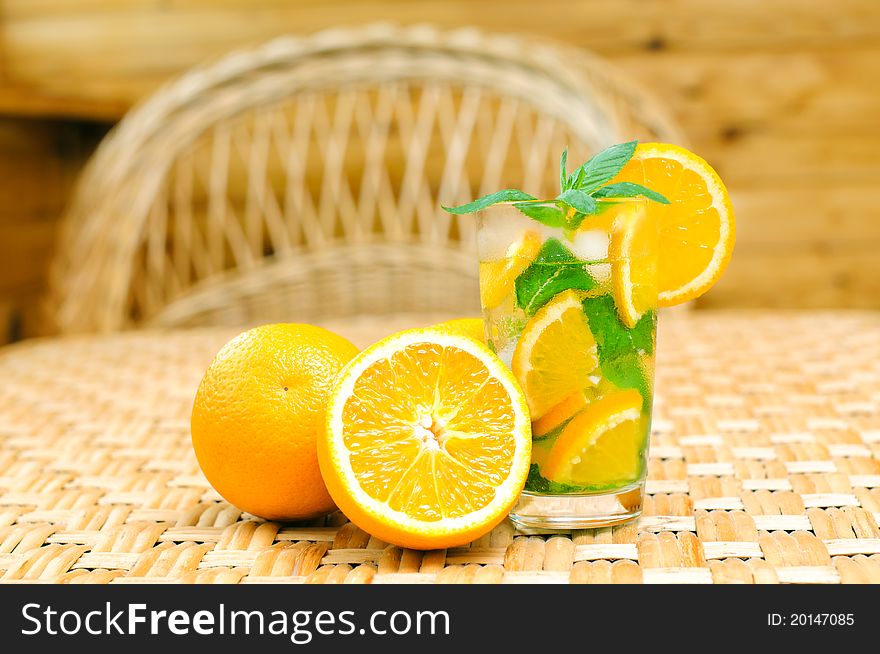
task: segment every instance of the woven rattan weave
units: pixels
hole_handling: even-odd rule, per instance
[[[81,179],[63,225],[52,276],[51,318],[61,332],[110,331],[135,325],[170,327],[248,324],[295,318],[310,322],[351,315],[441,311],[459,313],[478,312],[474,222],[443,213],[439,203],[454,204],[508,186],[547,196],[558,192],[558,156],[569,145],[572,163],[609,144],[633,138],[681,143],[683,137],[664,109],[612,67],[581,49],[465,30],[444,32],[424,25],[402,28],[376,24],[355,29],[331,30],[308,37],[285,37],[256,48],[235,53],[173,81],[126,116],[98,150]]]
[[[113,583],[139,582],[322,583],[466,582],[821,583],[880,582],[880,313],[700,313],[661,320],[656,405],[646,508],[637,525],[552,535],[518,535],[507,521],[468,547],[421,553],[388,545],[359,530],[338,513],[309,524],[284,525],[254,519],[222,501],[201,476],[189,442],[189,413],[195,388],[212,355],[234,332],[220,328],[164,332],[138,332],[26,342],[0,351],[0,579],[5,582]],[[392,322],[330,325],[362,345],[426,316]]]

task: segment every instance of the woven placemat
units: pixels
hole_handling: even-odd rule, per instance
[[[27,342],[0,350],[0,575],[3,582],[97,583],[190,582],[260,583],[531,582],[716,583],[739,582],[880,583],[880,313],[702,313],[661,319],[656,404],[645,515],[635,525],[552,535],[520,535],[506,522],[468,547],[422,553],[391,546],[362,532],[338,513],[306,525],[281,525],[245,515],[222,500],[202,477],[189,444],[189,415],[193,393],[214,352],[234,333],[230,329],[134,333]],[[391,330],[391,324],[360,322],[336,326],[361,346]]]

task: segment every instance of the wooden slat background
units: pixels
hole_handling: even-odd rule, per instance
[[[102,132],[134,103],[171,76],[206,59],[286,33],[305,33],[329,27],[387,20],[403,23],[430,22],[448,27],[472,25],[495,31],[527,32],[576,44],[605,56],[667,102],[683,126],[694,149],[711,161],[729,184],[738,213],[741,240],[727,276],[698,305],[709,307],[880,307],[880,2],[876,0],[740,0],[726,3],[697,0],[542,0],[538,9],[532,0],[297,0],[0,0],[0,331],[0,342],[19,333],[38,333],[39,323],[29,318],[42,287],[54,225],[75,173]]]

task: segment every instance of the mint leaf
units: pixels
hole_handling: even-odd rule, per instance
[[[619,182],[599,187],[592,193],[592,197],[597,198],[621,198],[642,196],[653,201],[663,204],[670,204],[670,202],[665,196],[642,185],[630,182]]]
[[[567,230],[566,238],[572,240],[574,233],[588,216],[584,213],[580,212],[576,212],[566,218],[566,232]]]
[[[531,464],[526,482],[525,483],[524,490],[540,493],[558,494],[583,492],[583,487],[552,481],[545,478],[541,475],[538,464]]]
[[[586,270],[583,265],[559,240],[550,238],[544,243],[537,256],[529,266],[515,281],[517,305],[529,316],[533,315],[559,292],[570,289],[575,289],[587,291],[595,288],[596,283]]]
[[[442,209],[453,214],[464,214],[476,212],[498,203],[503,202],[536,200],[536,198],[522,191],[514,189],[505,189],[482,197],[469,203],[455,207],[448,207],[441,205]]]
[[[579,212],[585,214],[593,214],[597,212],[597,202],[584,191],[575,189],[569,189],[560,194],[557,199],[567,204],[575,209]]]
[[[549,238],[543,244],[533,263],[542,263],[546,264],[559,263],[571,263],[577,261],[576,257],[557,239],[553,238]]]
[[[599,297],[585,299],[583,304],[590,328],[596,340],[602,374],[608,379],[621,388],[633,388],[639,390],[647,401],[651,396],[649,382],[641,360],[641,353],[652,354],[654,350],[654,337],[656,321],[655,311],[648,311],[631,330],[620,321],[614,301],[611,296],[604,295]]]
[[[652,310],[648,310],[630,331],[632,338],[633,347],[640,351],[652,356],[654,352],[656,329],[656,313]]]
[[[639,391],[646,400],[650,400],[651,394],[648,379],[640,357],[634,353],[627,353],[616,358],[600,363],[603,376],[620,388],[631,388]]]
[[[561,202],[566,206],[571,207],[570,211],[566,213],[565,224],[566,229],[570,231],[575,230],[579,227],[588,215],[593,215],[599,212],[598,203],[586,192],[575,189],[569,189],[557,196],[557,200]]]
[[[565,215],[563,211],[554,205],[548,204],[515,203],[513,206],[525,215],[541,223],[551,227],[561,227],[565,222]]]
[[[560,160],[560,190],[563,191],[569,188],[568,183],[569,183],[567,169],[567,148],[563,150]]]
[[[632,157],[638,142],[630,140],[630,142],[614,145],[596,154],[577,170],[577,185],[572,187],[589,193],[613,179]]]
[[[524,490],[529,492],[551,494],[569,494],[573,493],[577,494],[582,493],[586,490],[605,490],[617,486],[617,484],[593,485],[581,484],[583,485],[573,485],[546,479],[540,473],[538,464],[532,463],[530,467],[528,476],[524,486]]]
[[[579,167],[572,173],[568,180],[568,189],[578,189],[583,179],[584,172],[583,167]]]
[[[596,340],[601,359],[604,350],[606,358],[613,359],[624,354],[644,352],[652,355],[654,347],[654,330],[656,315],[654,311],[648,311],[631,330],[620,321],[613,297],[606,295],[584,299],[584,310],[588,318],[591,330]]]

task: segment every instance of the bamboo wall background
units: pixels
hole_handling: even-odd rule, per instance
[[[36,306],[42,292],[55,227],[73,178],[102,134],[135,102],[184,69],[238,47],[256,44],[285,33],[306,33],[335,26],[390,20],[403,24],[430,22],[447,27],[470,25],[493,31],[527,32],[576,44],[604,55],[668,103],[685,130],[693,148],[714,164],[732,191],[740,231],[736,254],[722,282],[698,304],[703,307],[880,307],[880,3],[876,0],[796,0],[713,2],[702,0],[543,0],[537,9],[533,0],[292,0],[0,0],[0,342],[41,332]]]

